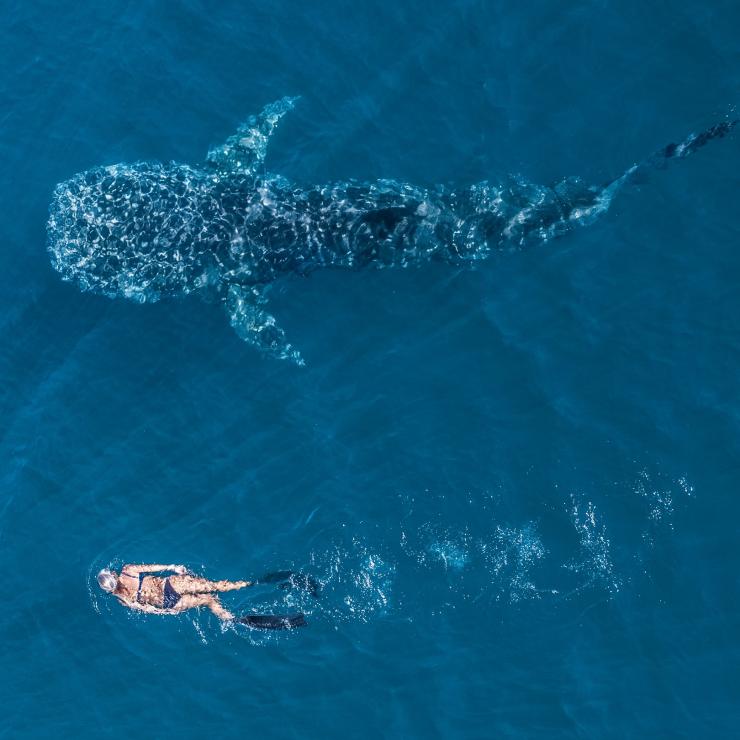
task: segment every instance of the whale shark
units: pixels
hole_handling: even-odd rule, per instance
[[[727,135],[738,121],[727,119],[676,144],[670,144],[604,185],[588,185],[577,177],[568,177],[545,187],[511,175],[462,187],[443,185],[424,187],[391,179],[369,182],[349,181],[317,185],[299,185],[264,169],[268,144],[282,117],[293,108],[298,98],[284,97],[251,117],[222,144],[209,150],[204,162],[196,166],[180,163],[141,162],[94,167],[56,186],[48,220],[48,249],[54,269],[84,290],[146,303],[194,293],[220,300],[237,335],[269,355],[303,364],[303,358],[270,312],[267,291],[276,280],[290,274],[305,275],[320,268],[353,269],[416,266],[435,261],[458,265],[483,260],[499,250],[544,242],[592,221],[607,210],[616,192],[644,170],[662,166],[668,160],[685,158],[711,140]]]

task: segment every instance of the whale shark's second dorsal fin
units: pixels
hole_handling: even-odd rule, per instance
[[[262,288],[255,286],[247,287],[230,285],[225,300],[225,307],[233,328],[243,340],[257,347],[264,352],[279,359],[290,359],[301,367],[305,364],[300,352],[289,343],[282,328],[276,323],[275,318],[264,308],[267,301]]]
[[[245,174],[253,174],[263,163],[270,137],[282,116],[293,108],[299,97],[285,97],[268,105],[256,116],[252,116],[238,128],[237,132],[228,138],[224,144],[209,150],[206,161],[217,169]]]

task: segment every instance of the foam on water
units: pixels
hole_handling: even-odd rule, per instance
[[[566,569],[580,575],[583,580],[576,590],[593,587],[603,588],[613,595],[621,589],[621,580],[615,571],[611,553],[611,545],[606,526],[595,504],[576,495],[572,495],[569,509],[571,520],[579,539],[579,553],[575,558],[564,565]]]
[[[353,537],[349,547],[338,545],[322,552],[312,553],[309,568],[321,585],[322,596],[318,608],[323,617],[335,623],[354,621],[366,622],[391,608],[395,565],[362,540]],[[301,596],[301,606],[305,601],[305,596]]]
[[[634,493],[638,495],[647,508],[647,521],[642,533],[643,540],[651,547],[655,546],[657,536],[665,530],[672,531],[674,526],[676,507],[682,505],[695,496],[694,488],[688,482],[685,477],[671,478],[661,475],[652,475],[646,468],[639,472],[638,477],[634,485]]]
[[[497,526],[494,539],[490,544],[482,543],[481,550],[484,557],[492,569],[492,574],[500,585],[495,600],[505,599],[512,603],[531,598],[539,598],[544,591],[537,587],[532,579],[532,569],[548,554],[532,522],[521,528]],[[548,589],[543,593],[556,594],[556,590]]]

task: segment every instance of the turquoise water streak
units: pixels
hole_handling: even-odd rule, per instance
[[[328,271],[281,281],[270,295],[271,308],[307,360],[305,369],[264,357],[235,337],[219,305],[187,299],[142,306],[81,293],[53,272],[46,249],[48,207],[55,184],[95,165],[144,160],[199,162],[252,112],[286,94],[303,98],[269,145],[268,168],[298,182],[380,178],[465,185],[511,172],[544,184],[572,174],[602,184],[663,145],[724,118],[740,90],[739,14],[734,3],[531,3],[517,7],[475,2],[370,4],[189,2],[181,3],[4,3],[0,38],[0,145],[3,248],[0,253],[0,536],[5,602],[0,618],[0,735],[10,737],[197,737],[355,738],[738,737],[740,613],[737,476],[740,463],[738,134],[623,190],[601,221],[541,247],[499,254],[474,270],[441,265],[375,272]],[[266,588],[224,598],[237,611],[306,611],[309,627],[286,636],[222,628],[208,613],[162,618],[129,613],[96,589],[95,572],[122,562],[183,562],[211,577],[248,578],[276,568],[301,568],[324,584],[321,599]]]

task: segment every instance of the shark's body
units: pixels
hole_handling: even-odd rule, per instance
[[[457,263],[483,259],[497,249],[550,239],[592,219],[607,209],[615,190],[638,169],[670,158],[686,156],[709,140],[727,133],[735,122],[726,122],[664,149],[604,187],[587,186],[574,177],[550,186],[539,186],[514,178],[457,189],[440,187],[430,189],[389,180],[370,183],[346,182],[323,186],[300,187],[261,172],[268,141],[279,119],[292,108],[295,99],[283,98],[249,120],[224,145],[210,151],[204,166],[196,168],[181,164],[140,163],[91,169],[56,187],[48,227],[51,262],[65,279],[75,280],[82,289],[142,301],[154,301],[166,296],[210,291],[222,296],[233,326],[242,338],[277,356],[303,362],[265,307],[264,288],[285,273],[305,274],[321,267],[352,268],[417,265],[433,260]]]

